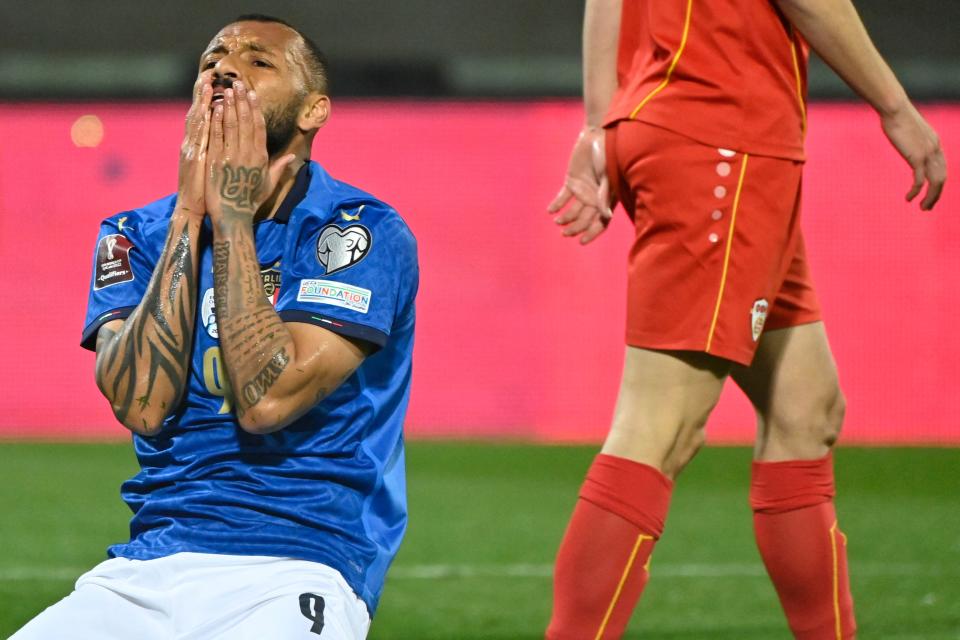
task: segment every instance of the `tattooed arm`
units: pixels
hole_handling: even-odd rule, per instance
[[[164,420],[178,404],[186,383],[194,325],[197,291],[197,242],[201,222],[185,214],[174,212],[165,247],[141,303],[126,320],[109,322],[99,329],[97,341],[96,380],[99,388],[110,402],[116,418],[129,429],[141,435],[153,435],[158,432]]]
[[[196,310],[198,257],[197,244],[204,213],[204,177],[210,118],[209,108],[212,92],[209,81],[198,84],[193,103],[187,117],[186,133],[181,148],[180,173],[177,205],[172,215],[165,245],[141,302],[126,320],[106,323],[98,332],[96,351],[96,379],[98,387],[109,401],[118,420],[132,431],[145,436],[157,434],[167,416],[177,407],[186,385]]]
[[[234,390],[238,420],[242,428],[253,433],[267,433],[281,429],[292,422],[333,391],[360,365],[367,353],[365,346],[316,326],[302,323],[283,323],[264,294],[254,240],[253,221],[259,207],[274,191],[281,175],[294,158],[288,155],[268,168],[263,119],[255,94],[246,92],[242,82],[237,81],[226,93],[224,104],[216,104],[211,129],[206,204],[214,229],[214,286],[219,338],[228,377]]]

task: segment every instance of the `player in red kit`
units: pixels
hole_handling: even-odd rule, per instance
[[[635,224],[635,237],[629,258],[625,370],[607,442],[588,472],[557,557],[549,640],[600,640],[620,637],[647,581],[651,553],[663,531],[674,480],[704,442],[703,427],[729,376],[753,403],[759,418],[750,494],[757,545],[796,639],[845,640],[856,637],[856,626],[847,572],[846,541],[836,517],[831,450],[839,434],[845,405],[806,260],[799,220],[805,113],[807,43],[878,113],[885,135],[914,171],[908,201],[926,188],[920,207],[928,211],[938,201],[947,172],[937,135],[916,110],[870,40],[850,0],[587,0],[584,24],[584,91],[586,122],[572,152],[564,187],[549,207],[566,234],[588,244],[607,227],[612,199],[620,200]]]

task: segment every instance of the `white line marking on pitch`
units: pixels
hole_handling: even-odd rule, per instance
[[[549,564],[509,564],[497,565],[428,564],[424,565],[396,565],[388,574],[388,579],[399,580],[469,579],[474,578],[551,578],[553,567]],[[709,564],[653,564],[651,568],[652,576],[657,579],[692,578],[761,577],[766,575],[762,564],[737,563]],[[885,577],[889,576],[960,577],[960,568],[917,564],[854,563],[851,568],[851,575],[866,577]],[[37,581],[72,581],[91,568],[73,567],[48,568],[36,567],[9,567],[0,569],[0,582]]]
[[[509,565],[398,565],[388,572],[388,577],[394,579],[487,578],[552,578],[552,564],[513,564]],[[653,563],[651,569],[652,578],[712,578],[735,577],[763,577],[767,574],[762,564],[733,563],[717,564],[659,564]],[[858,563],[851,567],[851,575],[869,577],[898,576],[960,576],[960,570],[922,564],[902,564]]]

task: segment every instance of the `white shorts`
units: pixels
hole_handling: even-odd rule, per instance
[[[107,560],[79,578],[72,594],[48,608],[12,636],[10,640],[209,640],[288,640],[363,640],[371,624],[365,603],[357,597],[337,570],[318,563],[274,557],[181,553],[147,562],[120,558]]]

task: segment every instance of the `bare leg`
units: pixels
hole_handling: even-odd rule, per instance
[[[623,376],[611,429],[602,450],[604,454],[621,457],[652,466],[673,480],[704,443],[703,427],[718,399],[731,364],[727,361],[703,353],[654,351],[627,347]]]
[[[831,450],[839,434],[844,414],[844,400],[838,384],[836,370],[822,322],[764,333],[751,368],[733,367],[732,376],[754,404],[759,420],[752,473],[751,500],[758,547],[795,637],[804,640],[841,640],[855,638],[856,628],[848,580],[845,537],[838,526],[834,504],[834,483]]]
[[[552,640],[608,640],[620,637],[649,576],[649,557],[663,529],[674,479],[703,443],[703,426],[718,398],[730,363],[704,354],[685,352],[659,352],[628,347],[622,383],[610,435],[588,473],[558,555],[554,577],[554,611],[546,637]]]
[[[836,367],[822,322],[764,333],[752,364],[749,368],[734,364],[732,378],[749,398],[757,412],[758,432],[754,454],[756,460],[769,462],[800,459],[815,459],[825,456],[838,438],[844,417],[845,401],[839,387]]]

